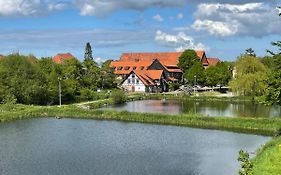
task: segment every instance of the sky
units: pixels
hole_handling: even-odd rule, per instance
[[[224,61],[233,61],[248,48],[253,48],[258,56],[265,56],[267,49],[274,50],[270,43],[281,39],[281,18],[276,7],[281,4],[281,0],[157,0],[0,0],[0,54],[6,55],[17,52],[27,55],[32,54],[38,57],[51,57],[58,53],[65,53],[70,52],[82,61],[86,42],[91,42],[94,58],[98,63],[110,59],[118,59],[123,52],[163,52],[182,51],[186,49],[205,50],[208,57],[217,57]]]

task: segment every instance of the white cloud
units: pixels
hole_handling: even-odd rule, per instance
[[[159,29],[156,33],[155,40],[156,41],[165,46],[175,48],[176,51],[182,51],[187,49],[202,50],[209,50],[204,44],[200,43],[196,44],[195,45],[194,40],[191,36],[187,36],[184,32],[179,32],[178,34],[174,35],[169,34],[165,33],[160,30]]]
[[[221,36],[221,37],[238,35],[242,35],[253,36],[257,37],[274,34],[281,34],[280,28],[281,26],[281,21],[276,12],[275,8],[267,4],[263,3],[250,3],[238,5],[232,4],[228,4],[212,3],[210,4],[204,3],[198,5],[198,7],[194,14],[195,20],[196,21],[192,24],[192,28],[198,31],[206,31],[212,35]]]
[[[182,6],[187,2],[184,0],[133,0],[105,0],[107,1],[101,0],[74,0],[74,4],[80,9],[80,14],[84,16],[104,16],[108,15],[113,12],[123,10],[136,10],[140,11],[151,7],[157,7],[161,8],[168,7],[178,7]]]
[[[56,1],[44,0],[0,0],[0,16],[11,16],[15,17],[30,16],[36,16],[45,14],[52,11],[62,10],[66,7],[67,3],[61,3]]]
[[[159,22],[162,22],[164,20],[161,15],[157,14],[151,18],[153,18],[153,19]]]
[[[177,16],[177,19],[182,19],[184,17],[183,13],[179,13]]]

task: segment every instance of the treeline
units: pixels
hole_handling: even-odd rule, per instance
[[[206,70],[204,67],[201,61],[194,50],[185,50],[180,57],[179,60],[178,66],[180,67],[183,72],[183,78],[185,79],[185,83],[192,85],[204,85],[209,86],[224,85],[228,85],[228,84],[232,77],[233,63],[231,62],[220,62],[216,65],[209,66]]]
[[[25,104],[32,104],[47,105],[58,104],[59,100],[59,81],[61,82],[62,98],[63,103],[68,103],[72,102],[102,98],[100,96],[108,94],[96,92],[99,89],[110,89],[116,87],[114,83],[115,76],[110,69],[109,66],[110,61],[105,62],[100,68],[98,64],[91,60],[88,60],[81,62],[75,58],[66,60],[61,64],[54,63],[51,58],[45,58],[37,59],[32,56],[25,56],[17,54],[13,54],[5,57],[0,60],[0,103],[4,103],[15,102]]]

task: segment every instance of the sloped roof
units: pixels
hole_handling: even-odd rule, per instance
[[[215,65],[217,65],[220,61],[220,59],[216,58],[207,58],[208,62],[210,66]]]
[[[163,70],[141,70],[143,71],[139,70],[134,70],[129,73],[127,77],[131,76],[129,75],[133,73],[141,80],[141,82],[145,85],[155,85],[154,80],[159,80],[161,77],[163,73]],[[125,78],[122,83],[126,80]]]
[[[143,61],[152,61],[156,59],[160,61],[163,64],[167,66],[173,66],[177,65],[178,61],[178,59],[181,55],[183,52],[146,52],[142,53],[123,53],[120,58],[120,61],[136,61],[134,62]],[[205,51],[196,51],[197,54],[201,61],[205,53]]]
[[[56,55],[52,58],[53,62],[57,63],[58,64],[62,64],[65,60],[69,60],[70,59],[75,58],[72,54],[68,53],[60,53]]]
[[[131,71],[136,70],[136,71],[141,70],[146,70],[148,66],[150,66],[152,63],[152,61],[137,61],[139,62],[133,61],[113,61],[110,63],[110,67],[114,67],[118,68],[119,67],[123,67],[122,70],[115,69],[114,73],[117,74],[129,74]],[[127,66],[127,70],[125,69]],[[135,70],[134,68],[135,66]]]

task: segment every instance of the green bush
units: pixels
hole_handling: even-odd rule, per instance
[[[112,99],[114,104],[120,104],[126,102],[127,98],[127,96],[124,91],[118,90],[114,91],[113,91],[111,95]]]

